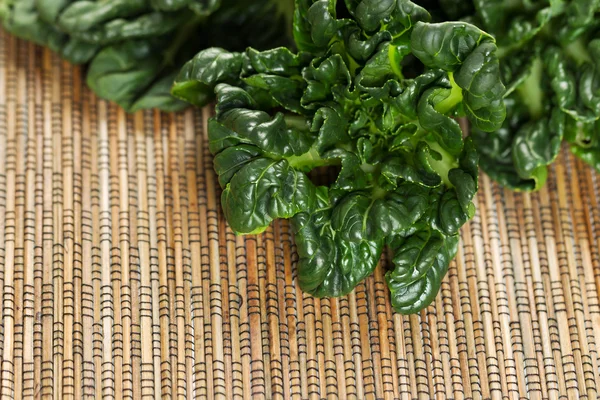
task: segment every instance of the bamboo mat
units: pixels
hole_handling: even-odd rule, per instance
[[[46,51],[0,33],[0,285],[3,289],[0,324],[1,398],[236,399],[547,399],[597,399],[600,376],[596,338],[600,338],[599,181],[595,174],[564,152],[553,169],[547,187],[534,195],[507,192],[483,177],[477,201],[478,215],[463,228],[462,245],[433,305],[418,315],[402,316],[392,311],[383,277],[386,261],[348,297],[318,300],[302,293],[295,284],[296,255],[289,225],[278,221],[263,236],[235,237],[228,228],[219,210],[219,189],[206,144],[205,120],[210,110],[169,115],[151,111],[130,115],[94,97],[85,87],[81,72]]]

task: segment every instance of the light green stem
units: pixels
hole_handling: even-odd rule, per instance
[[[541,82],[543,74],[543,63],[540,58],[536,58],[533,63],[530,74],[527,78],[517,89],[518,92],[522,98],[526,100],[525,102],[533,119],[539,119],[542,115],[544,111],[543,103],[545,94],[543,92],[541,88]]]
[[[315,148],[311,148],[308,152],[298,156],[293,156],[285,158],[291,166],[296,169],[306,172],[308,172],[313,169],[322,166],[335,165],[339,164],[339,160],[335,159],[323,159]]]
[[[432,157],[429,157],[429,162],[431,166],[440,176],[442,180],[447,187],[453,187],[448,177],[449,171],[455,168],[459,167],[458,159],[450,154],[444,149],[441,146],[438,142],[426,141],[430,148],[440,154],[441,154],[442,158],[441,160],[437,160]]]
[[[457,105],[461,103],[463,99],[462,90],[455,81],[452,72],[447,73],[452,86],[449,96],[435,105],[435,110],[442,114],[447,114],[453,110]]]
[[[565,52],[570,56],[580,65],[586,62],[592,62],[591,58],[584,42],[581,38],[579,38],[571,43],[564,47]]]

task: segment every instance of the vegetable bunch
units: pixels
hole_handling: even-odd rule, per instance
[[[471,139],[464,139],[460,126],[453,117],[466,116],[475,128],[488,133],[502,127],[505,111],[495,39],[475,26],[461,22],[430,23],[431,16],[425,9],[408,0],[298,0],[293,33],[299,53],[281,47],[261,52],[250,48],[242,54],[214,48],[203,51],[185,65],[172,91],[176,96],[192,103],[203,103],[205,89],[214,87],[217,95],[216,116],[209,121],[209,143],[221,187],[223,212],[233,230],[242,235],[263,232],[275,218],[291,218],[299,255],[298,278],[302,289],[316,296],[338,296],[346,294],[373,271],[386,245],[393,256],[394,267],[386,276],[394,308],[400,313],[414,313],[431,303],[456,252],[460,227],[474,215],[473,201],[478,181],[478,158]],[[318,186],[311,181],[308,172],[326,165],[337,173],[331,184]]]
[[[474,127],[471,133],[481,158],[481,167],[494,179],[506,186],[520,190],[537,190],[546,182],[548,165],[557,157],[562,141],[567,141],[575,154],[600,171],[600,24],[597,16],[600,11],[600,0],[516,0],[512,1],[494,0],[474,0],[464,4],[457,14],[476,24],[497,38],[502,78],[507,87],[506,98],[507,118],[502,128],[491,134]]]
[[[6,30],[18,36],[48,47],[75,64],[89,64],[87,78],[88,86],[101,97],[114,101],[129,111],[156,107],[166,111],[174,111],[184,108],[186,104],[170,96],[170,88],[182,65],[201,49],[216,45],[234,49],[243,49],[250,45],[266,48],[291,42],[287,32],[293,12],[293,0],[4,0],[0,0],[0,21]]]

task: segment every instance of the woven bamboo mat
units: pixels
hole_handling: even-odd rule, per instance
[[[2,399],[40,398],[73,399],[89,398],[310,399],[518,399],[596,399],[600,374],[596,338],[600,338],[599,182],[597,176],[564,152],[552,172],[546,189],[534,195],[510,193],[483,178],[476,217],[463,229],[462,244],[434,304],[419,315],[401,316],[392,311],[383,277],[386,261],[356,291],[344,298],[319,300],[301,293],[295,283],[295,250],[288,223],[278,222],[262,236],[235,237],[221,217],[218,188],[206,144],[205,120],[210,110],[169,115],[151,111],[129,115],[89,94],[80,72],[48,52],[0,33],[0,285],[2,292],[0,347]]]

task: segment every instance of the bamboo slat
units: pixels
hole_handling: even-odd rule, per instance
[[[206,123],[210,109],[171,114],[149,111],[128,115],[116,106],[97,99],[86,89],[82,72],[43,49],[0,33],[0,285],[2,292],[0,327],[0,399],[156,399],[160,398],[241,399],[597,399],[600,367],[597,341],[600,336],[600,192],[597,174],[564,150],[552,170],[546,187],[535,194],[512,193],[482,177],[476,217],[463,228],[461,245],[433,305],[415,316],[402,316],[392,311],[384,276],[389,260],[383,259],[376,272],[347,297],[321,300],[302,293],[296,285],[296,253],[289,223],[278,220],[261,236],[236,237],[229,229],[220,211],[220,193],[207,144]]]

